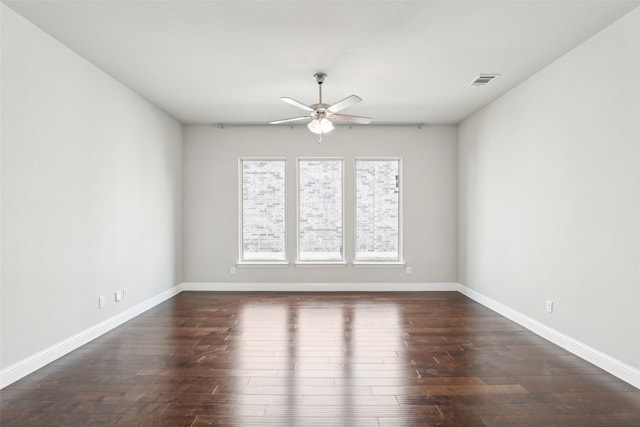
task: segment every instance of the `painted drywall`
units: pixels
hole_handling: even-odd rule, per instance
[[[459,127],[459,271],[462,284],[622,362],[638,369],[640,365],[640,81],[640,10],[635,10],[559,59],[501,98],[463,122]],[[545,312],[545,300],[553,300],[553,314]]]
[[[455,282],[457,278],[457,156],[456,131],[455,126],[407,127],[339,127],[318,144],[318,138],[303,127],[224,127],[193,125],[185,127],[184,144],[184,276],[186,282],[302,283],[411,282],[421,283]],[[300,157],[344,157],[345,199],[345,251],[348,263],[353,260],[354,157],[401,157],[403,170],[404,224],[404,260],[412,269],[411,276],[401,267],[366,267],[349,265],[343,268],[295,266],[296,240],[296,160]],[[229,269],[237,264],[238,253],[238,161],[239,157],[262,157],[286,157],[288,257],[291,264],[287,267],[261,267],[239,268],[234,276]]]
[[[177,122],[22,18],[4,5],[0,5],[2,30],[1,197],[1,367],[6,368],[157,295],[181,282],[181,220],[182,126]],[[114,290],[128,288],[128,297],[119,304],[114,302]],[[106,295],[106,307],[98,309],[99,295]]]

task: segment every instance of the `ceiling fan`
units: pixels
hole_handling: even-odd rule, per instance
[[[296,122],[311,119],[307,126],[311,132],[320,135],[320,139],[323,134],[330,132],[334,127],[332,122],[337,122],[347,124],[367,124],[371,121],[370,117],[355,116],[351,115],[337,114],[340,111],[363,100],[359,96],[352,95],[338,102],[331,105],[323,103],[322,98],[322,85],[327,76],[325,73],[315,73],[314,77],[318,85],[319,91],[319,102],[310,106],[304,104],[289,97],[282,97],[281,100],[292,105],[307,111],[307,115],[291,118],[273,121],[269,124],[280,124]]]

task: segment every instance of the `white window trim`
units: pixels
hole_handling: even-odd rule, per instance
[[[353,261],[352,263],[354,267],[359,266],[365,267],[368,266],[380,266],[401,267],[405,265],[403,254],[403,221],[404,211],[403,206],[404,202],[403,191],[403,162],[401,157],[355,157],[353,164],[353,249],[352,253]],[[356,257],[357,251],[357,169],[356,165],[358,161],[398,161],[399,184],[398,203],[399,208],[398,217],[398,259],[390,260],[377,260],[359,259]]]
[[[238,216],[238,256],[236,264],[239,267],[249,267],[253,266],[260,267],[286,267],[289,265],[288,256],[288,225],[287,202],[288,198],[287,185],[287,157],[238,157]],[[284,191],[285,207],[284,205],[285,216],[284,237],[285,243],[284,248],[285,260],[244,260],[243,255],[243,226],[243,168],[242,166],[244,161],[283,161],[285,173]]]
[[[345,162],[343,157],[300,157],[296,159],[296,258],[295,265],[298,267],[347,267],[345,245],[345,183],[344,176]],[[341,169],[341,184],[342,190],[341,203],[342,251],[342,260],[337,260],[326,261],[318,260],[300,260],[300,171],[300,161],[315,161],[340,161],[342,166]]]

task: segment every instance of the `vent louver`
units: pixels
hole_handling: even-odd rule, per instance
[[[488,84],[498,77],[501,74],[479,74],[470,84],[470,86],[484,86]]]

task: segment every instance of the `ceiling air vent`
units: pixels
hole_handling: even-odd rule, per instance
[[[501,74],[479,74],[470,84],[470,86],[484,86],[488,84],[499,76]]]

